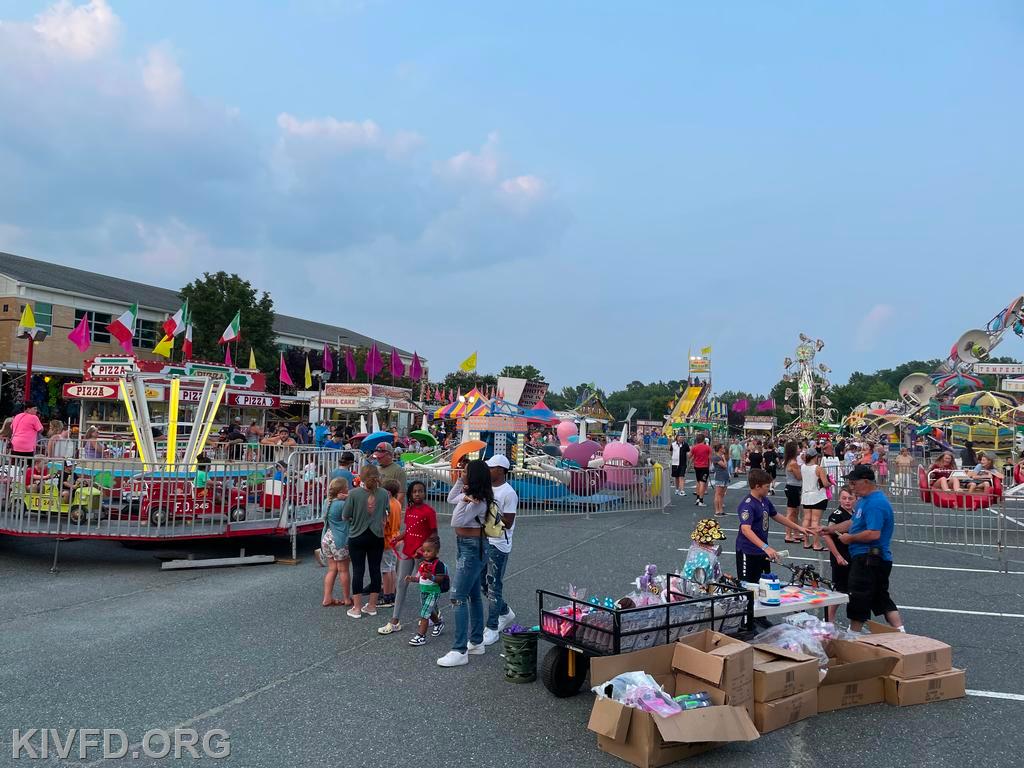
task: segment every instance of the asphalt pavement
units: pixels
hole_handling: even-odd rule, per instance
[[[289,555],[287,541],[268,539],[176,545],[132,545],[92,541],[62,542],[58,574],[51,573],[52,541],[0,537],[0,743],[0,765],[11,765],[11,728],[120,728],[134,741],[151,728],[219,728],[229,732],[231,757],[203,763],[275,768],[291,765],[420,766],[612,766],[625,764],[600,752],[586,726],[592,695],[556,700],[538,683],[519,685],[504,682],[498,644],[463,668],[441,669],[433,661],[449,649],[451,632],[418,648],[406,644],[411,630],[383,638],[374,632],[387,618],[350,620],[341,609],[320,607],[322,570],[311,559],[316,536],[300,539],[300,564],[163,572],[159,559],[192,553],[201,558],[236,553]],[[966,668],[968,688],[981,694],[956,701],[899,709],[882,704],[821,715],[745,744],[731,745],[698,758],[703,767],[751,762],[761,768],[832,765],[853,759],[882,768],[909,764],[1019,766],[1019,724],[1024,714],[1024,672],[1018,658],[1024,643],[1024,563],[1010,564],[1011,573],[997,573],[997,563],[961,549],[896,543],[893,591],[910,631],[942,639],[954,647],[954,664]],[[592,594],[623,594],[648,562],[665,572],[680,567],[698,511],[690,496],[676,499],[667,512],[617,513],[587,517],[522,518],[506,574],[506,593],[522,624],[536,624],[536,588],[563,590],[570,584],[587,587]],[[453,559],[453,536],[444,529],[442,559]],[[731,540],[736,527],[734,514],[723,519]],[[742,490],[733,490],[726,502],[733,511]],[[142,756],[134,765],[161,764]]]

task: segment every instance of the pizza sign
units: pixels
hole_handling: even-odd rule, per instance
[[[232,406],[243,408],[268,408],[277,407],[280,403],[279,397],[268,395],[259,395],[237,394],[232,393],[228,395],[228,404]]]
[[[115,399],[118,395],[118,388],[110,385],[96,384],[83,384],[71,384],[65,385],[63,390],[64,396],[68,398],[91,399]]]
[[[89,375],[94,378],[116,378],[129,375],[135,373],[137,369],[134,364],[118,363],[93,363],[89,368]]]

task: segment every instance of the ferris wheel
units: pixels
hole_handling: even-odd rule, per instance
[[[835,421],[837,413],[826,393],[832,386],[826,376],[832,371],[826,364],[816,361],[817,354],[826,346],[821,339],[813,339],[801,332],[793,357],[786,357],[784,361],[785,373],[782,380],[789,384],[795,384],[796,390],[786,386],[784,411],[788,414],[795,415],[794,419],[783,431],[802,431],[823,422],[831,423]],[[797,406],[791,405],[789,401],[794,398]]]

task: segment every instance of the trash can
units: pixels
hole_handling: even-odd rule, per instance
[[[539,632],[527,630],[513,634],[502,632],[501,636],[505,659],[504,674],[506,681],[514,683],[528,683],[536,680],[538,637]]]

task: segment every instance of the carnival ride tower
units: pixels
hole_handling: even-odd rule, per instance
[[[781,432],[805,431],[822,422],[833,422],[837,414],[825,392],[831,388],[831,384],[826,377],[832,370],[822,362],[815,364],[816,356],[825,346],[821,339],[813,339],[802,333],[799,336],[800,342],[794,352],[794,357],[786,357],[784,361],[785,373],[783,379],[787,384],[792,383],[796,385],[796,390],[786,387],[784,412],[796,416]],[[795,395],[797,408],[788,403]]]

